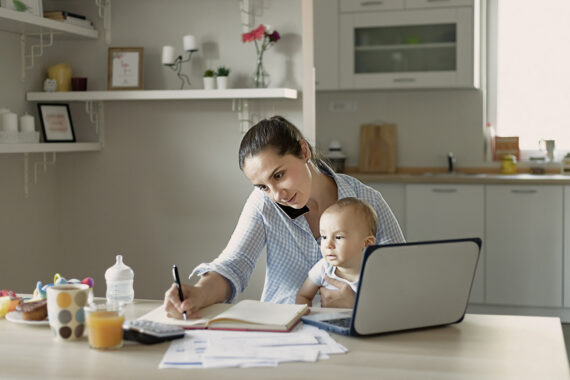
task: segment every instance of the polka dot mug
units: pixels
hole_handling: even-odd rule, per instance
[[[47,290],[47,303],[49,323],[52,331],[58,340],[68,341],[78,339],[83,336],[85,328],[85,320],[84,307],[86,306],[89,292],[89,286],[85,284],[64,284],[51,286]]]

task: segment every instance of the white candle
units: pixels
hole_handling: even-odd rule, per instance
[[[17,132],[18,130],[18,118],[17,114],[11,112],[7,112],[2,114],[2,120],[3,130],[6,131],[13,131]]]
[[[23,132],[31,132],[35,131],[34,118],[34,117],[28,114],[26,114],[20,117],[20,130]]]
[[[163,46],[162,53],[162,64],[173,64],[176,58],[174,47],[170,46]]]
[[[183,37],[183,42],[184,50],[187,51],[191,51],[198,50],[195,38],[193,35],[187,35]]]

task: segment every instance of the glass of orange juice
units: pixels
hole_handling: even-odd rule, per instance
[[[104,301],[96,301],[85,307],[86,323],[88,331],[88,339],[90,347],[95,349],[110,350],[117,349],[123,346],[123,331],[122,326],[125,320],[124,311],[121,305],[114,303],[108,303]]]

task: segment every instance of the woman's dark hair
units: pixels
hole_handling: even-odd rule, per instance
[[[290,154],[296,157],[302,157],[302,150],[300,141],[305,140],[301,132],[290,122],[281,116],[274,116],[270,118],[262,120],[247,131],[241,142],[239,150],[239,167],[243,171],[244,162],[246,158],[254,156],[269,146],[274,148],[279,156]],[[321,170],[330,171],[319,153],[307,142],[311,155],[311,161]]]

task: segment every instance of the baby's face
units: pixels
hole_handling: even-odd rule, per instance
[[[321,248],[322,255],[330,264],[338,267],[355,269],[360,267],[362,258],[362,252],[367,245],[367,241],[370,236],[367,225],[363,218],[358,216],[356,212],[350,208],[342,208],[342,209],[323,213],[320,220]]]

